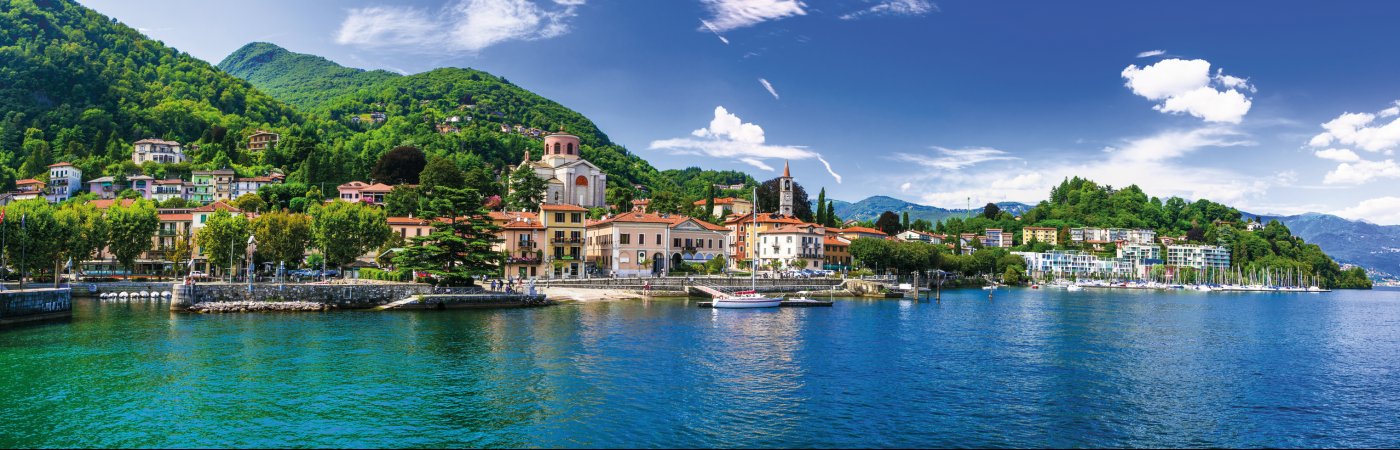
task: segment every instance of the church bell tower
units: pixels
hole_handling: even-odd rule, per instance
[[[785,165],[783,175],[779,179],[780,197],[779,214],[783,216],[793,216],[794,212],[794,200],[793,183],[789,168],[788,162],[785,161]]]

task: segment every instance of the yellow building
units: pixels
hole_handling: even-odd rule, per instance
[[[1032,241],[1054,245],[1058,245],[1058,229],[1051,227],[1025,227],[1023,230],[1023,244],[1027,244]]]
[[[544,268],[547,278],[581,278],[584,273],[584,265],[585,221],[588,210],[582,207],[568,204],[541,204],[539,218],[545,229],[544,235],[548,239],[544,251]]]

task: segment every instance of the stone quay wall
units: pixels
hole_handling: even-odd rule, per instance
[[[71,317],[72,308],[71,293],[68,289],[51,289],[29,289],[22,291],[8,291],[0,292],[0,326],[10,325],[25,322]]]
[[[432,294],[419,296],[417,301],[398,306],[392,309],[444,309],[477,308],[524,307],[546,306],[555,304],[543,295],[512,294],[496,293],[485,293],[468,295],[456,294]]]
[[[253,284],[251,290],[247,284],[211,283],[200,283],[195,285],[174,284],[171,308],[175,310],[184,310],[201,303],[224,302],[305,302],[322,304],[335,309],[366,309],[384,305],[418,295],[443,294],[478,294],[484,292],[480,287],[462,288],[444,288],[421,284],[339,284],[325,285],[303,284]]]

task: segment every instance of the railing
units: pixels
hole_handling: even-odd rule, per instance
[[[513,258],[507,258],[507,264],[538,264],[541,260],[538,258]]]
[[[524,248],[533,249],[537,247],[537,243],[532,240],[530,241],[514,241],[517,243],[516,248]]]
[[[582,237],[555,237],[551,239],[551,243],[560,244],[580,244],[584,241]]]

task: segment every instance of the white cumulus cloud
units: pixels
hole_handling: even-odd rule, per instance
[[[1393,225],[1400,224],[1400,197],[1391,196],[1370,199],[1364,200],[1354,206],[1335,211],[1335,215],[1352,219],[1364,220],[1383,225]]]
[[[345,45],[384,48],[399,48],[424,53],[455,51],[477,52],[506,41],[547,39],[569,33],[569,20],[575,16],[576,8],[584,4],[586,0],[555,0],[552,6],[531,0],[457,0],[438,10],[397,6],[376,6],[351,9],[336,34],[336,42]]]
[[[1349,149],[1341,148],[1328,148],[1330,149],[1320,150],[1313,153],[1319,158],[1329,160],[1341,162],[1354,162],[1362,160],[1357,154]]]
[[[768,164],[766,160],[799,160],[814,159],[822,163],[829,173],[837,182],[841,184],[842,178],[822,155],[803,146],[767,145],[764,130],[757,124],[745,122],[722,106],[716,106],[714,117],[707,127],[692,131],[690,137],[657,140],[650,143],[649,148],[653,150],[665,150],[678,154],[694,155],[735,160],[768,171],[774,171],[773,165]]]
[[[1399,113],[1394,106],[1381,111],[1377,114],[1365,113],[1344,113],[1320,126],[1326,131],[1312,137],[1308,144],[1314,147],[1326,147],[1334,144],[1347,145],[1370,152],[1382,152],[1395,149],[1400,146],[1400,117],[1385,123],[1380,123],[1375,119],[1392,117]]]
[[[751,26],[761,23],[806,14],[805,3],[798,0],[701,0],[711,15],[710,19],[702,21],[702,29],[707,29],[717,34],[732,30]]]
[[[1239,91],[1255,92],[1254,87],[1245,79],[1224,74],[1220,70],[1212,77],[1210,63],[1204,59],[1186,60],[1172,58],[1142,67],[1132,64],[1122,71],[1121,76],[1127,80],[1125,84],[1133,93],[1148,99],[1162,102],[1153,109],[1166,113],[1185,113],[1202,119],[1208,122],[1239,123],[1252,107],[1252,100]]]
[[[1360,160],[1349,163],[1341,163],[1334,170],[1327,173],[1324,178],[1324,184],[1333,184],[1356,185],[1363,184],[1377,179],[1392,178],[1400,178],[1400,167],[1392,160],[1376,161]]]
[[[873,6],[838,16],[843,20],[852,20],[867,17],[892,16],[921,16],[938,10],[936,5],[926,0],[879,0]]]

